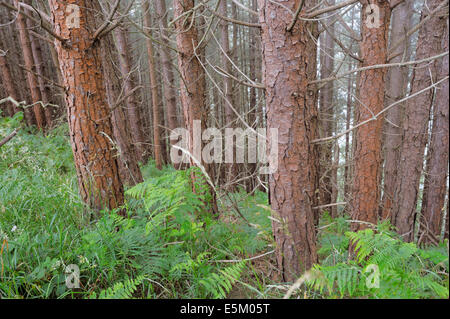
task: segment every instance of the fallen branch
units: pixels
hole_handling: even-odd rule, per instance
[[[18,128],[17,128],[11,133],[3,139],[0,142],[0,147],[1,147],[8,142],[17,135],[18,131],[22,128],[20,127]]]

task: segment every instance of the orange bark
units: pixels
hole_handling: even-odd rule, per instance
[[[380,201],[380,179],[382,156],[382,134],[383,118],[381,117],[358,128],[355,135],[354,164],[354,172],[351,205],[351,213],[352,219],[376,224],[378,220],[378,209]],[[368,16],[368,1],[362,1],[362,30],[361,57],[363,61],[362,66],[367,66],[386,63],[389,25],[391,12],[389,1],[378,1],[379,15],[379,21],[373,21],[380,25],[377,27],[365,22],[371,20]],[[359,123],[368,119],[382,110],[384,106],[384,93],[386,68],[363,71],[360,75],[359,90],[358,116],[355,122]],[[366,224],[354,222],[351,228],[355,231],[366,228]]]
[[[35,73],[35,64],[32,50],[30,40],[29,33],[27,27],[27,21],[26,17],[22,14],[18,14],[17,21],[17,27],[19,31],[20,42],[22,47],[25,65],[27,72],[27,80],[29,89],[30,89],[33,106],[34,114],[36,121],[37,127],[42,130],[45,126],[45,117],[42,105],[40,103],[42,99],[40,89],[38,85],[38,81]],[[19,7],[18,1],[16,1],[16,7]]]
[[[317,147],[308,142],[318,137],[318,113],[316,103],[316,89],[307,85],[309,81],[314,81],[316,74],[316,58],[317,48],[309,33],[317,36],[317,23],[298,20],[291,31],[286,30],[292,19],[292,15],[285,9],[275,3],[259,0],[259,21],[262,27],[263,79],[266,87],[267,129],[278,129],[278,143],[273,144],[269,138],[268,152],[272,153],[272,148],[278,148],[278,169],[269,177],[270,201],[277,222],[271,222],[276,243],[277,264],[285,281],[297,280],[299,274],[307,270],[318,261],[316,249],[316,236],[312,207],[317,205],[318,171],[318,156]],[[294,11],[299,7],[301,0],[290,0],[282,3]],[[305,1],[303,11],[307,10],[315,6],[315,1]]]
[[[93,42],[92,37],[96,29],[95,12],[100,12],[100,7],[97,0],[70,0],[63,2],[56,0],[49,1],[54,23],[54,32],[66,40],[62,42],[55,40],[56,47],[64,80],[67,115],[70,131],[70,137],[78,179],[79,189],[82,198],[92,209],[115,208],[123,204],[124,195],[122,183],[120,179],[116,154],[111,145],[110,139],[113,135],[109,107],[107,103],[104,80],[101,64],[100,48],[98,42]],[[80,12],[80,23],[79,28],[74,27],[70,28],[66,22],[66,13],[68,4],[78,5]]]

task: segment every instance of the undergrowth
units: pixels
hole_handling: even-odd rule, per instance
[[[449,268],[448,241],[437,246],[422,248],[417,247],[415,243],[406,243],[401,240],[388,221],[380,223],[375,230],[370,228],[356,232],[350,232],[348,220],[344,217],[333,220],[326,215],[322,220],[323,231],[320,237],[321,246],[319,253],[321,257],[320,264],[315,265],[306,276],[306,286],[311,296],[318,295],[329,298],[400,298],[404,299],[419,298],[449,298]],[[354,253],[350,254],[348,249],[351,243]]]
[[[91,220],[91,211],[81,203],[78,194],[76,177],[67,132],[67,125],[62,125],[46,135],[26,128],[0,149],[0,239],[1,249],[0,298],[94,298],[117,297],[152,298],[225,298],[244,275],[243,262],[221,262],[231,259],[241,260],[259,252],[265,252],[269,243],[261,231],[270,232],[267,210],[258,208],[258,215],[253,214],[256,204],[267,204],[264,194],[260,193],[240,201],[240,209],[252,223],[241,222],[242,218],[234,212],[225,210],[225,201],[221,201],[222,215],[228,217],[236,222],[225,222],[212,216],[204,205],[209,194],[200,195],[192,193],[189,178],[190,171],[178,171],[168,166],[159,172],[152,161],[141,168],[146,181],[126,191],[126,206],[129,216],[125,219],[115,212],[103,211],[98,219]],[[66,285],[66,266],[74,264],[80,269],[80,288],[68,289]],[[18,116],[13,119],[0,119],[0,136],[6,136],[22,119]],[[242,298],[256,294],[243,286]],[[233,195],[239,200],[247,194],[242,191]],[[200,180],[196,190],[203,187]]]
[[[192,170],[176,170],[168,166],[158,171],[152,161],[142,167],[144,182],[126,190],[125,206],[128,216],[124,218],[114,211],[101,211],[94,220],[92,212],[79,200],[76,177],[66,124],[62,124],[46,135],[25,127],[10,141],[0,148],[0,298],[281,298],[290,283],[275,283],[269,277],[274,270],[273,254],[258,257],[274,249],[266,194],[258,191],[250,196],[243,189],[219,198],[220,217],[213,216],[205,205],[209,198],[205,182],[198,178],[195,195],[189,177]],[[349,232],[347,219],[343,217],[334,220],[325,215],[321,220],[318,241],[320,264],[311,269],[311,278],[296,296],[304,298],[423,298],[448,297],[448,245],[423,249],[401,241],[387,224],[380,225],[376,232],[369,230],[358,233]],[[0,118],[0,136],[7,136],[22,120],[20,112],[13,118]],[[68,265],[76,265],[80,272],[79,288],[68,288],[66,270]],[[367,281],[373,270],[375,264],[379,275],[379,288],[367,288]],[[356,259],[348,256],[349,242],[356,244],[358,254]]]

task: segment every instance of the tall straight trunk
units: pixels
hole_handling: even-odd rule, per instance
[[[37,79],[35,65],[27,24],[27,19],[21,12],[17,17],[16,21],[19,32],[20,41],[23,53],[24,58],[25,66],[27,70],[27,81],[29,89],[30,89],[33,106],[35,120],[38,128],[43,130],[45,126],[45,115],[41,103],[42,101],[41,94]],[[17,0],[15,1],[16,7],[19,7],[19,2]]]
[[[123,204],[124,196],[123,186],[119,174],[116,152],[111,147],[110,139],[113,135],[110,117],[110,109],[107,102],[104,74],[101,65],[101,53],[99,43],[91,41],[96,29],[95,13],[101,11],[98,1],[86,0],[71,0],[63,2],[56,0],[49,0],[54,26],[54,32],[64,39],[64,43],[55,39],[55,43],[66,88],[65,94],[71,142],[78,179],[79,189],[82,198],[92,209],[115,208]],[[79,28],[71,28],[66,22],[68,3],[79,7]]]
[[[347,132],[345,136],[345,156],[344,179],[344,198],[348,203],[352,192],[350,191],[351,187],[352,165],[352,152],[354,140],[353,141],[354,135],[352,135],[352,142],[350,143],[350,133],[349,131],[351,123],[353,110],[353,96],[359,91],[354,89],[354,78],[349,76],[347,83],[346,115],[346,130]],[[353,7],[352,12],[351,20],[352,18],[351,28],[353,31],[354,26],[356,9]],[[352,62],[348,64],[349,72],[354,67],[354,63]],[[351,51],[353,48],[353,42],[350,47]],[[348,204],[345,208],[346,211],[348,211]],[[359,79],[359,73],[356,78]],[[352,92],[357,91],[354,93]]]
[[[268,140],[268,154],[278,154],[277,158],[269,157],[270,164],[277,170],[269,177],[269,197],[276,221],[272,222],[273,233],[276,241],[276,253],[278,267],[282,273],[283,281],[294,281],[300,273],[307,270],[317,261],[316,234],[314,227],[314,216],[312,208],[318,202],[316,192],[318,185],[318,153],[315,145],[309,143],[318,137],[318,113],[316,103],[316,91],[314,87],[308,87],[308,83],[316,78],[316,59],[317,49],[310,35],[317,36],[317,23],[298,19],[291,31],[286,31],[293,18],[289,12],[275,3],[259,0],[259,21],[262,27],[263,80],[266,87],[267,129],[278,129],[278,142]],[[300,6],[301,0],[290,0],[282,3],[294,12]],[[304,3],[303,12],[315,6],[316,1],[308,1]]]
[[[52,108],[49,104],[51,101],[51,92],[49,87],[44,79],[47,75],[46,68],[42,54],[42,50],[41,45],[38,38],[30,34],[30,39],[33,56],[35,64],[35,69],[39,86],[42,101],[44,105],[44,112],[46,125],[50,128],[52,125]],[[31,29],[33,24],[30,20],[27,20],[27,24],[29,29]],[[28,13],[32,13],[29,10]]]
[[[402,142],[402,128],[404,112],[404,103],[387,110],[384,126],[385,131],[384,154],[385,158],[384,169],[384,182],[381,219],[391,219],[392,211],[392,207],[396,180],[398,177],[397,173],[400,156],[400,149]],[[408,77],[408,67],[392,67],[388,69],[385,93],[386,106],[391,104],[405,97],[407,93]],[[405,1],[392,11],[392,17],[390,41],[391,45],[403,39],[405,34],[410,29],[413,10],[413,3],[410,1]],[[394,52],[397,56],[390,62],[395,63],[408,60],[409,54],[409,45],[408,41],[404,41]]]
[[[449,239],[449,219],[450,207],[449,203],[450,203],[449,191],[447,189],[447,209],[445,222],[444,239]]]
[[[336,143],[334,147],[334,154],[333,163],[331,171],[331,203],[336,203],[338,198],[339,193],[338,182],[338,171],[340,156],[340,152],[339,143]],[[338,206],[332,206],[330,210],[331,216],[334,218],[338,217]]]
[[[382,135],[383,118],[380,117],[359,127],[356,131],[356,136],[353,160],[354,164],[354,175],[352,188],[351,209],[351,219],[376,224],[378,219],[378,212],[380,197],[380,188],[379,184],[382,158],[382,147],[381,143]],[[389,1],[378,1],[379,13],[379,21],[374,21],[380,26],[374,27],[369,23],[370,17],[369,3],[362,0],[362,28],[361,57],[363,61],[362,66],[368,66],[386,63],[387,57],[388,34],[391,11]],[[359,92],[358,115],[356,121],[358,123],[365,121],[381,111],[384,106],[384,93],[386,68],[364,71],[360,73]],[[366,228],[367,224],[354,222],[351,228],[355,231]]]
[[[420,180],[423,171],[424,151],[428,137],[428,128],[434,92],[433,88],[407,101],[404,120],[401,152],[393,204],[392,217],[393,224],[406,241],[412,241],[414,237],[414,230],[417,200]],[[447,21],[438,14],[425,23],[419,31],[416,54],[416,60],[418,60],[441,53],[441,41]],[[421,91],[436,81],[438,61],[433,61],[414,66],[411,84],[411,94]],[[429,12],[435,9],[442,2],[438,0],[429,0],[423,5],[421,20],[428,16]]]
[[[170,148],[168,148],[168,139],[170,139],[170,131],[166,128],[168,128],[167,113],[162,99],[163,93],[162,94],[163,89],[161,71],[162,71],[160,66],[161,62],[159,52],[159,48],[155,51],[154,61],[155,69],[155,79],[158,95],[159,104],[158,108],[160,115],[160,120],[161,126],[160,131],[161,151],[162,161],[164,165],[170,163]]]
[[[260,63],[259,55],[260,53],[260,49],[259,45],[257,38],[259,35],[259,31],[252,27],[249,31],[249,76],[252,81],[258,82],[257,75],[257,64]],[[256,129],[257,123],[257,92],[255,87],[249,87],[249,104],[248,123],[252,128]],[[258,183],[257,177],[258,177],[257,167],[256,163],[248,163],[248,173],[252,176],[246,184],[246,188],[247,192],[251,192],[257,187]],[[257,13],[257,0],[251,0],[251,9]],[[258,19],[256,15],[251,15],[251,23],[257,23]],[[237,48],[233,47],[233,51]]]
[[[57,53],[53,42],[50,37],[38,36],[35,31],[32,35],[45,40],[47,44],[42,46],[43,50],[43,60],[46,65],[45,71],[47,75],[47,77],[52,78],[54,82],[60,85],[63,83],[62,76],[60,69],[59,64]],[[52,115],[52,119],[57,119],[64,115],[66,110],[64,103],[64,88],[51,84],[47,86],[50,90],[51,102],[57,105],[59,107],[52,106],[51,111]],[[50,13],[47,5],[49,1],[44,1],[40,2],[36,1],[34,4],[37,9],[48,14]]]
[[[325,143],[321,145],[320,171],[319,205],[326,205],[332,203],[332,187],[333,162],[332,157],[333,147],[333,143]],[[325,137],[333,135],[335,125],[333,100],[334,90],[333,80],[324,84],[319,92],[320,110],[320,129],[321,137]],[[334,66],[334,41],[333,39],[335,32],[334,24],[329,23],[335,18],[331,17],[325,21],[330,24],[327,28],[328,30],[322,33],[320,40],[321,78],[329,78],[333,72]],[[336,1],[328,1],[329,5],[334,5]]]
[[[164,124],[164,120],[163,113],[161,119],[160,108],[161,108],[158,89],[158,84],[156,78],[155,63],[153,53],[153,47],[152,40],[146,37],[146,43],[148,59],[149,70],[151,91],[152,91],[152,99],[153,121],[153,133],[154,137],[153,141],[154,147],[154,157],[157,169],[162,169],[163,158],[161,151],[164,140],[161,136],[161,132],[163,131]],[[142,4],[144,26],[147,30],[147,32],[151,34],[151,19],[149,9],[149,5],[148,1],[144,0]]]
[[[0,54],[0,73],[1,71],[0,77],[5,90],[7,95],[18,101],[20,100],[19,92],[17,90],[15,82],[8,63],[7,55]],[[21,110],[16,106],[12,103],[8,103],[7,108],[8,116],[12,116]],[[3,30],[0,29],[0,45],[2,49],[6,48],[3,34]],[[2,22],[0,19],[0,23]]]
[[[236,125],[235,120],[236,117],[231,105],[233,105],[233,90],[232,79],[229,77],[223,77],[223,83],[224,103],[226,122],[226,127],[232,128],[233,125]],[[221,52],[222,64],[224,69],[228,74],[232,74],[232,68],[231,63],[229,60],[232,56],[232,52],[230,48],[228,26],[228,22],[222,19],[220,23],[221,45],[222,49]],[[236,189],[235,185],[233,184],[237,177],[237,166],[233,163],[227,163],[226,166],[227,190],[232,191]],[[220,0],[219,11],[222,16],[228,16],[227,0]],[[226,146],[232,148],[233,156],[233,160],[235,160],[235,149],[234,144]]]
[[[136,83],[134,75],[132,71],[132,64],[127,36],[127,31],[125,27],[121,26],[116,28],[114,31],[117,49],[119,53],[119,58],[122,75],[122,80],[124,84],[124,94],[128,96],[126,100],[128,115],[130,119],[132,139],[137,151],[137,156],[140,161],[145,161],[148,157],[148,153],[146,150],[143,128],[143,118],[142,114],[139,114],[139,109],[136,94],[136,92],[132,93],[132,90],[136,88]]]
[[[115,105],[119,99],[118,94],[121,90],[120,80],[114,69],[114,65],[118,60],[113,40],[112,35],[108,33],[102,40],[100,44],[101,48],[102,64],[105,80],[105,84],[107,99],[109,105],[111,109],[111,122],[113,130],[114,140],[118,150],[118,162],[120,177],[124,184],[131,186],[144,181],[139,167],[135,148],[131,137],[129,120],[125,111],[126,107],[125,102]]]
[[[349,131],[345,136],[345,156],[344,179],[344,196],[347,201],[349,197],[349,192],[351,159],[350,133]],[[352,105],[353,81],[349,76],[347,83],[347,92],[346,115],[346,130],[347,132],[350,128],[351,123]],[[349,70],[351,70],[353,65],[351,62],[349,65]]]
[[[161,64],[164,88],[163,90],[167,111],[167,121],[169,130],[172,131],[180,126],[180,122],[178,119],[177,112],[176,94],[175,85],[172,62],[172,58],[169,50],[171,50],[162,44],[160,52]],[[167,28],[167,21],[165,0],[157,0],[154,2],[155,6],[155,10],[158,18],[160,35],[162,41],[166,42],[168,37]],[[171,145],[177,142],[176,140],[171,141]]]
[[[63,84],[63,77],[62,75],[57,52],[54,45],[50,45],[49,48],[51,58],[52,62],[52,66],[56,73],[54,77],[56,82],[61,85]],[[59,107],[55,110],[54,111],[54,118],[58,118],[66,114],[65,109],[64,92],[64,88],[60,87],[59,86],[56,90],[56,91],[58,95],[58,103]]]
[[[10,49],[9,54],[9,61],[13,63],[9,65],[11,74],[17,83],[16,89],[22,101],[31,102],[31,96],[30,91],[27,86],[27,74],[20,66],[24,66],[23,56],[18,29],[18,23],[11,23],[8,28],[4,27],[1,29],[4,31],[5,39],[5,48],[7,42]],[[24,114],[25,121],[28,126],[35,125],[36,123],[33,110],[29,107],[25,108],[19,108]],[[9,11],[2,16],[7,19],[4,23],[16,20],[16,14],[8,10]],[[18,85],[20,82],[23,85]]]
[[[174,19],[177,19],[175,25],[177,33],[176,37],[178,53],[178,65],[181,78],[181,99],[184,115],[185,125],[189,132],[187,144],[188,150],[195,159],[189,156],[190,164],[195,165],[201,164],[212,181],[214,181],[214,169],[213,165],[203,162],[202,155],[203,143],[201,139],[197,141],[194,130],[194,121],[200,121],[200,135],[205,131],[208,118],[208,109],[206,105],[206,82],[204,70],[199,59],[199,53],[194,50],[198,45],[198,32],[191,13],[185,14],[194,8],[194,0],[174,0]],[[212,211],[217,214],[218,210],[214,190],[211,189],[212,199]],[[186,18],[180,18],[181,15],[186,15]],[[194,183],[197,177],[193,176]]]
[[[424,192],[422,201],[421,220],[421,224],[419,228],[421,232],[420,236],[425,243],[431,243],[433,237],[439,240],[444,212],[444,207],[447,190],[447,183],[449,155],[449,82],[447,79],[441,86],[437,87],[436,95],[433,108],[433,122],[431,140],[429,147],[429,154],[427,164]],[[447,55],[439,66],[438,71],[438,81],[449,74],[449,59]],[[448,51],[448,21],[446,31],[443,35],[443,39],[442,52]]]

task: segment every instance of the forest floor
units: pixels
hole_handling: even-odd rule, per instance
[[[280,283],[276,276],[270,214],[266,194],[258,191],[250,196],[242,189],[219,201],[221,218],[215,219],[207,213],[191,213],[201,211],[204,199],[190,191],[188,172],[166,167],[159,172],[151,161],[142,167],[144,182],[126,190],[126,206],[128,218],[121,217],[116,211],[104,211],[94,214],[82,204],[78,195],[76,177],[66,124],[61,124],[46,135],[24,128],[9,142],[0,149],[0,298],[263,298],[282,298],[292,283]],[[318,242],[320,265],[316,265],[303,285],[292,297],[305,298],[448,298],[448,241],[436,247],[420,248],[398,239],[388,224],[380,224],[377,232],[370,230],[358,233],[349,233],[345,215],[333,221],[326,213],[321,219]],[[0,118],[0,136],[5,136],[19,125],[20,118]],[[348,260],[347,250],[350,241],[359,242],[361,254],[359,260]],[[381,276],[372,287],[368,282],[371,273],[367,273],[370,265],[376,263]],[[237,204],[239,212],[232,208],[231,200]]]

